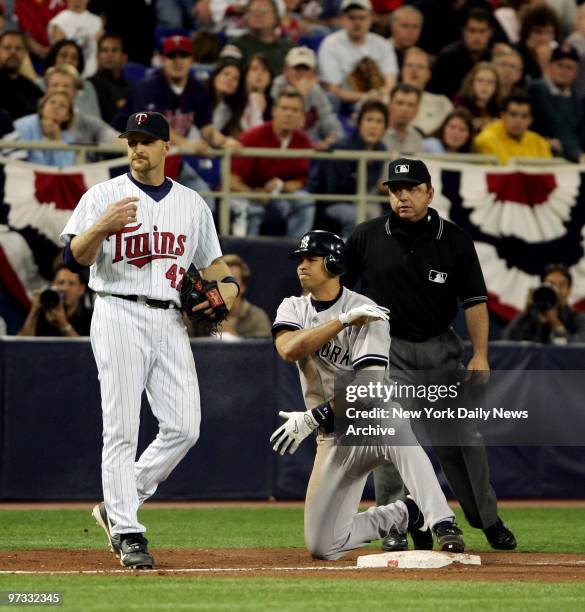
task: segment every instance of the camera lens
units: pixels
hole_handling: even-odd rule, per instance
[[[56,308],[60,304],[61,300],[61,296],[60,292],[50,287],[45,289],[40,293],[39,300],[42,308],[47,311]]]
[[[533,291],[533,303],[535,308],[539,311],[544,312],[553,308],[557,305],[558,297],[556,290],[552,284],[544,283]]]

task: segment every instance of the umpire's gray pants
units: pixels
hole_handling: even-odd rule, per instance
[[[469,446],[433,446],[449,485],[460,504],[467,520],[472,527],[483,529],[494,524],[497,519],[497,502],[495,493],[490,483],[487,455],[479,433],[472,426],[471,431],[473,438]],[[450,328],[441,334],[426,341],[416,343],[393,337],[389,356],[391,377],[403,383],[413,382],[408,371],[433,370],[456,370],[464,367],[462,362],[463,346],[457,334]],[[404,499],[406,494],[404,483],[394,465],[388,464],[378,467],[374,472],[374,479],[377,505],[384,505],[396,500]],[[433,432],[427,429],[428,437],[433,445]],[[466,435],[470,435],[470,424],[466,423]],[[454,427],[458,426],[455,420]]]

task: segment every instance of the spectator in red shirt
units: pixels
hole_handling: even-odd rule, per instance
[[[67,4],[66,0],[14,0],[14,9],[20,29],[25,33],[30,51],[38,58],[44,59],[48,52],[51,45],[49,41],[47,28],[50,20],[63,10],[67,8]]]
[[[308,179],[309,163],[308,159],[299,159],[239,157],[233,160],[230,187],[233,192],[249,192],[268,193],[281,196],[270,200],[263,199],[259,200],[237,198],[232,200],[234,215],[233,234],[238,235],[259,235],[262,220],[268,226],[271,234],[275,223],[286,222],[286,235],[299,237],[312,229],[315,211],[313,202],[307,199],[288,199],[286,195],[301,193]],[[245,147],[258,147],[282,149],[311,149],[310,139],[300,130],[304,119],[304,102],[302,94],[295,87],[287,86],[277,96],[273,110],[273,120],[244,132],[240,137],[241,144]]]

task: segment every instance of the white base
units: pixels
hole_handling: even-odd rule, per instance
[[[411,569],[435,569],[447,566],[456,563],[472,565],[481,565],[481,560],[480,556],[461,553],[438,552],[422,550],[416,550],[414,551],[408,551],[390,552],[360,556],[357,560],[357,567],[366,568],[388,568]]]

